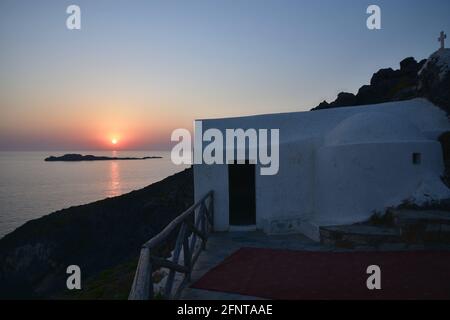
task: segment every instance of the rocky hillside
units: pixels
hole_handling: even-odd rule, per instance
[[[429,58],[419,73],[419,82],[417,90],[419,96],[427,97],[428,99],[444,109],[450,115],[450,49],[445,49],[436,52]]]
[[[64,294],[66,290],[66,269],[68,265],[75,264],[80,266],[82,273],[82,279],[88,279],[107,269],[124,264],[137,257],[142,244],[156,234],[175,217],[189,207],[193,202],[193,180],[192,169],[188,169],[144,188],[118,197],[111,198],[80,206],[68,208],[29,222],[0,240],[0,298],[44,298]]]
[[[412,57],[406,58],[400,62],[400,69],[394,70],[391,68],[382,69],[373,74],[369,85],[365,85],[360,88],[356,95],[352,93],[344,92],[339,93],[337,99],[330,103],[324,101],[311,110],[320,110],[339,107],[350,106],[367,105],[393,101],[407,100],[418,97],[425,97],[443,110],[450,116],[450,49],[441,49],[432,54],[429,58],[418,62]],[[450,187],[450,131],[442,135],[439,139],[443,149],[445,168],[442,179],[447,186]]]
[[[393,101],[406,100],[418,97],[423,97],[427,98],[450,114],[450,49],[443,49],[434,53],[427,59],[417,62],[414,58],[410,57],[405,59],[400,62],[400,69],[394,70],[391,68],[381,69],[373,74],[369,85],[365,85],[360,88],[356,95],[352,93],[344,92],[339,93],[337,99],[330,103],[324,101],[311,110],[318,110],[346,106],[352,106],[373,104]]]

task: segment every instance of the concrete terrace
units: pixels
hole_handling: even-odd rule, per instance
[[[206,248],[200,255],[193,269],[191,279],[191,284],[198,280],[211,269],[221,263],[227,257],[240,248],[245,247],[266,248],[296,250],[311,251],[333,251],[333,247],[328,247],[315,242],[300,234],[278,235],[267,235],[259,231],[251,232],[220,232],[212,233],[208,240]],[[183,291],[180,299],[195,300],[219,300],[223,299],[244,300],[253,300],[261,298],[230,293],[197,289],[186,287]]]
[[[247,232],[215,232],[210,235],[207,242],[206,249],[202,251],[192,271],[190,284],[193,284],[214,267],[218,265],[226,258],[239,249],[243,247],[264,248],[322,252],[326,251],[341,252],[364,252],[371,251],[375,252],[410,251],[420,251],[424,250],[439,251],[449,251],[450,248],[447,242],[437,243],[415,243],[393,242],[386,242],[376,247],[368,245],[368,243],[356,243],[352,248],[344,247],[340,247],[333,244],[323,244],[314,241],[301,234],[268,235],[260,231],[255,231]],[[183,291],[180,298],[188,300],[254,300],[262,298],[250,296],[245,296],[233,293],[205,290],[192,288],[188,286]],[[371,236],[378,235],[379,231],[369,231],[365,230],[365,236],[369,239]],[[362,226],[353,226],[357,232]],[[412,218],[412,213],[403,218]],[[440,220],[443,220],[442,215],[437,215]]]

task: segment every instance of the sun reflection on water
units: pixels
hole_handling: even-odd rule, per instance
[[[117,196],[121,194],[120,173],[120,166],[118,162],[119,161],[111,161],[110,164],[110,182],[107,196],[109,197],[113,197]]]

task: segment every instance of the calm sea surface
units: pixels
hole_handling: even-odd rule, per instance
[[[52,155],[62,155],[70,152],[52,152],[0,152],[0,238],[29,220],[37,218],[57,210],[123,194],[141,188],[165,178],[170,175],[183,170],[187,166],[177,166],[171,163],[169,152],[134,151],[119,152],[91,151],[75,151],[69,153],[75,153],[125,157],[162,156],[162,159],[82,162],[44,162],[45,157]]]

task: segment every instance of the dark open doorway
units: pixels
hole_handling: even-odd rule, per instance
[[[247,162],[244,164],[232,164],[228,165],[229,191],[229,221],[230,225],[242,226],[247,225],[256,225],[256,211],[255,188],[255,165]]]

